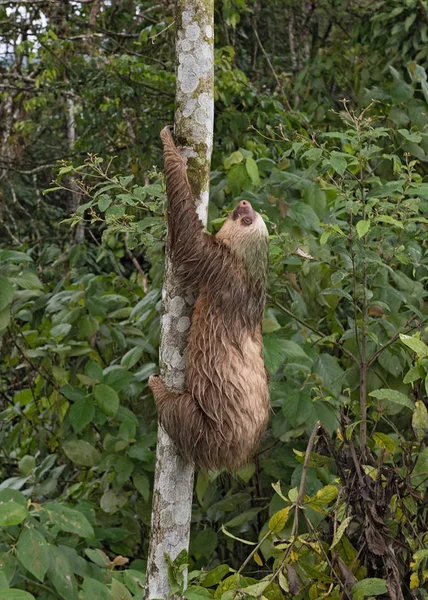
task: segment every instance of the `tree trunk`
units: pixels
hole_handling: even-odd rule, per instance
[[[66,114],[67,132],[68,148],[71,160],[74,152],[76,135],[75,118],[75,105],[72,91],[66,94]],[[70,192],[68,207],[69,214],[74,214],[78,209],[80,202],[80,196],[78,187],[73,178],[69,178],[68,184],[71,191]],[[76,228],[72,233],[75,243],[81,243],[84,239],[84,221],[80,221],[76,226]]]
[[[213,136],[214,92],[213,53],[213,0],[176,0],[176,60],[177,70],[175,124],[175,138],[181,146],[183,155],[187,157],[188,176],[194,194],[196,211],[205,225],[207,220],[210,166]],[[169,589],[168,575],[165,554],[174,560],[180,552],[188,549],[193,491],[193,465],[184,462],[177,452],[173,443],[163,429],[159,426],[155,479],[153,497],[152,522],[146,580],[146,599],[167,598]],[[167,257],[166,271],[163,293],[164,310],[162,320],[160,351],[160,366],[161,374],[167,386],[177,390],[184,390],[186,363],[185,352],[194,298],[182,289],[175,275],[174,266]]]

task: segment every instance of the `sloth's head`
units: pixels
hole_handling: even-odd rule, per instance
[[[216,235],[216,239],[225,245],[229,247],[232,253],[244,260],[247,266],[251,268],[253,262],[259,263],[266,260],[268,249],[268,230],[260,214],[253,209],[249,201],[243,200],[237,206],[229,215],[222,227]]]

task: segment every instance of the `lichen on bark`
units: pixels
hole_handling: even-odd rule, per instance
[[[176,0],[176,88],[175,137],[187,162],[188,176],[195,200],[195,208],[205,226],[207,222],[210,166],[213,138],[214,98],[213,50],[213,0]],[[194,466],[184,462],[177,453],[173,443],[163,429],[159,427],[152,514],[152,523],[146,580],[146,599],[168,598],[169,586],[165,553],[173,559],[184,549],[188,549],[193,488]],[[166,385],[174,390],[184,390],[186,381],[186,348],[194,297],[182,289],[174,271],[174,266],[167,257],[163,296],[163,313],[161,322],[160,369]]]

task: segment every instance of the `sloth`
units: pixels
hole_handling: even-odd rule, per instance
[[[263,360],[262,321],[265,303],[268,260],[268,231],[262,218],[252,207],[249,201],[243,200],[228,216],[224,224],[215,236],[206,232],[196,212],[185,163],[173,140],[170,130],[167,126],[160,132],[163,144],[168,204],[169,253],[181,285],[186,289],[192,288],[197,298],[194,306],[187,349],[187,372],[186,391],[180,392],[168,389],[158,374],[148,380],[155,399],[160,422],[174,442],[185,460],[194,462],[196,468],[203,470],[217,470],[223,467],[231,472],[246,464],[257,447],[269,416],[268,379]]]

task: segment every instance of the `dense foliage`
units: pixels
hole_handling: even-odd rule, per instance
[[[256,459],[233,476],[221,472],[196,475],[190,550],[170,565],[171,592],[181,592],[190,600],[256,598],[428,598],[428,449],[424,446],[428,430],[427,239],[428,88],[427,75],[428,6],[424,0],[323,0],[319,2],[224,0],[216,5],[216,126],[209,224],[214,232],[235,201],[245,197],[263,214],[271,233],[269,295],[264,322],[265,363],[270,375],[272,418]],[[142,599],[148,546],[157,421],[147,379],[157,369],[160,307],[165,239],[165,194],[157,131],[172,118],[174,92],[173,9],[167,2],[152,5],[144,0],[76,2],[0,2],[0,231],[0,600]],[[189,587],[183,591],[183,566],[189,565]]]

